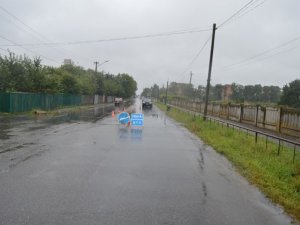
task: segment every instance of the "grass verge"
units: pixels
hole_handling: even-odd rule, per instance
[[[221,124],[207,121],[203,121],[202,117],[192,115],[172,108],[167,115],[179,122],[202,139],[206,143],[214,148],[218,152],[228,158],[242,175],[248,179],[248,181],[256,186],[273,202],[282,206],[287,213],[293,216],[296,220],[300,221],[300,155],[299,150],[296,154],[295,162],[293,164],[293,148],[285,146],[281,149],[279,157],[277,154],[278,145],[269,141],[267,149],[265,139],[259,138],[256,144],[253,135],[248,135],[244,132],[240,132],[231,128],[223,127]],[[161,109],[166,111],[166,106],[162,104],[158,103],[156,105]]]

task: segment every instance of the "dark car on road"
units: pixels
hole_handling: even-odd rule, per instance
[[[146,98],[142,100],[142,106],[143,108],[147,108],[151,109],[152,107],[152,103],[151,99]]]

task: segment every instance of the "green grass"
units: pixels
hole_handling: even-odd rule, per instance
[[[255,137],[245,132],[231,129],[216,122],[203,121],[202,117],[192,115],[172,108],[167,114],[172,118],[181,123],[191,131],[197,135],[206,143],[214,148],[218,152],[223,155],[232,162],[240,174],[247,178],[249,182],[257,186],[269,199],[283,207],[286,211],[300,222],[300,152],[296,152],[295,162],[293,164],[293,148],[285,146],[280,150],[280,156],[277,155],[278,145],[269,141],[267,149],[265,138],[258,138],[258,142],[255,144]],[[157,102],[156,106],[165,111],[166,106]]]

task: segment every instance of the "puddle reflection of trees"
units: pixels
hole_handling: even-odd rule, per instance
[[[133,128],[125,127],[121,127],[123,128],[119,128],[119,130],[118,134],[120,139],[125,140],[130,140],[135,142],[136,141],[141,141],[143,137],[143,129],[138,127],[131,127]]]

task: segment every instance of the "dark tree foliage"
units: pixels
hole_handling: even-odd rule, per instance
[[[94,71],[89,69],[87,70],[82,67],[74,65],[63,65],[57,68],[41,65],[41,58],[34,58],[33,60],[25,56],[18,56],[10,52],[8,56],[4,56],[0,55],[0,92],[24,92],[47,93],[62,93],[75,94],[92,95],[97,94],[102,95],[102,94],[122,97],[127,98],[133,96],[137,88],[137,83],[129,74],[119,74],[118,75],[108,74],[104,75],[103,72],[99,72],[95,73]]]
[[[147,97],[151,98],[149,97],[159,98],[160,94],[160,93],[165,94],[165,90],[160,89],[158,85],[156,84],[155,83],[152,87],[148,88],[144,88],[141,94],[141,96]]]
[[[210,86],[209,101],[224,101],[228,95],[230,101],[238,103],[242,103],[246,102],[253,103],[278,103],[279,99],[281,95],[281,91],[280,87],[276,86],[261,86],[260,84],[252,85],[248,85],[244,86],[236,83],[232,83],[231,85],[226,85],[218,84]],[[193,84],[170,82],[168,89],[168,96],[171,98],[175,97],[176,98],[191,99],[199,101],[205,101],[206,93],[206,87],[201,85],[200,84],[197,88],[193,88]],[[156,84],[149,88],[145,88],[142,93],[143,96],[150,96],[155,97],[160,95],[165,97],[166,87],[159,88]],[[232,89],[228,91],[228,87]]]
[[[263,86],[263,88],[260,84],[252,85],[248,85],[244,86],[239,84],[233,83],[232,86],[232,94],[231,98],[233,101],[240,102],[250,102],[257,103],[261,102],[272,103],[277,103],[279,100],[281,93],[281,89],[277,86]]]
[[[222,100],[222,94],[224,86],[220,84],[216,84],[215,86],[211,85],[210,87],[210,91],[209,100],[212,101],[218,101]],[[205,94],[206,92],[206,86],[205,88]],[[205,95],[204,98],[205,100]]]
[[[231,98],[233,101],[240,102],[244,102],[245,97],[244,96],[244,86],[243,86],[239,84],[233,83],[232,86],[232,94]]]
[[[141,96],[148,97],[155,97],[151,95],[151,88],[144,88],[141,94]]]
[[[286,105],[291,107],[300,108],[300,80],[298,79],[296,79],[283,87],[283,92],[279,103],[282,105]]]
[[[156,98],[159,98],[160,90],[159,91],[159,86],[156,84],[154,84],[151,88],[151,95]]]
[[[206,89],[206,87],[201,85],[200,84],[196,90],[196,98],[203,102],[205,101]]]

